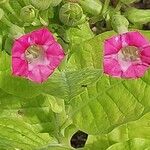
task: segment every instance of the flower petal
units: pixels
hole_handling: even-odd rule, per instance
[[[141,60],[146,63],[150,65],[150,45],[148,46],[143,48],[140,54]]]
[[[57,57],[60,56],[61,57],[62,55],[62,59],[64,57],[64,53],[62,48],[61,45],[56,42],[55,42],[50,46],[49,47],[46,52],[46,53],[48,57],[57,56]]]
[[[123,73],[122,77],[125,78],[137,78],[142,77],[149,67],[143,64],[134,64],[130,66],[127,71]]]
[[[53,36],[49,30],[45,28],[42,28],[44,29],[40,29],[32,32],[30,34],[29,40],[30,44],[47,45],[51,45],[54,41],[55,43],[55,40]]]
[[[122,73],[122,72],[121,68],[117,60],[113,59],[104,59],[104,65],[103,63],[104,67],[104,73],[108,74],[108,75],[117,77],[121,77]]]
[[[109,55],[118,53],[119,51],[122,47],[121,43],[121,39],[120,36],[115,36],[109,39],[105,40],[104,47],[105,48],[104,55]]]
[[[143,47],[149,44],[149,41],[142,35],[138,32],[128,32],[124,34],[125,38],[125,40],[130,46]]]
[[[29,41],[28,43],[28,37],[30,36],[27,35],[25,35],[16,40],[15,41],[13,45],[12,52],[12,56],[15,57],[21,57],[22,55],[25,51],[30,45]]]
[[[26,61],[22,60],[19,58],[13,58],[12,61],[12,65],[13,63],[12,67],[13,75],[19,76],[23,76],[26,77],[28,73],[28,65]]]
[[[36,67],[31,71],[29,72],[28,77],[29,79],[35,82],[40,83],[42,82],[42,78],[40,70],[40,68],[38,66]]]
[[[35,82],[42,83],[42,82],[47,80],[49,76],[53,73],[54,70],[52,70],[47,66],[41,65],[39,65],[34,68],[33,69],[29,74],[28,77],[29,79]]]

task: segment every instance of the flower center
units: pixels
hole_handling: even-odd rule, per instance
[[[25,52],[25,57],[28,62],[31,63],[36,60],[42,57],[43,55],[43,50],[42,46],[38,45],[31,45],[30,48],[29,46]]]
[[[133,46],[126,46],[128,47],[123,47],[121,50],[121,51],[123,55],[123,60],[128,61],[135,61],[139,59],[140,58],[139,49],[137,47]]]

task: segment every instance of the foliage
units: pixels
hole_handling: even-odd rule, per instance
[[[90,7],[85,6],[86,10],[83,8],[84,16],[81,14],[80,18],[85,17],[81,22],[76,22],[74,26],[69,26],[62,24],[59,18],[59,10],[66,1],[58,2],[58,5],[54,7],[54,2],[48,2],[48,5],[39,3],[35,1],[23,0],[12,0],[4,4],[0,3],[0,7],[5,11],[5,17],[2,18],[0,24],[0,149],[9,150],[15,150],[19,149],[28,150],[32,149],[43,150],[72,150],[70,143],[71,136],[80,129],[89,135],[84,150],[139,150],[150,149],[150,103],[149,99],[150,95],[150,70],[141,78],[132,80],[109,77],[103,73],[103,44],[106,39],[117,34],[113,31],[108,31],[97,35],[93,33],[90,27],[89,22],[94,19],[99,21],[106,20],[107,30],[113,30],[110,26],[109,11],[105,11],[107,5],[106,2],[100,2],[97,0],[93,0],[97,7],[101,9],[101,14],[97,15],[92,14],[90,8],[95,9],[90,4]],[[43,26],[47,26],[54,34],[59,42],[63,47],[66,53],[66,57],[60,66],[49,78],[47,82],[41,84],[37,84],[22,78],[12,76],[11,69],[11,49],[13,41],[10,30],[11,22],[21,28],[27,33]],[[30,21],[25,22],[19,17],[21,8],[29,5],[34,3],[36,17],[28,18]],[[139,31],[148,39],[150,39],[150,31]],[[85,2],[81,2],[80,6],[84,7]],[[74,13],[71,17],[77,15]],[[72,0],[70,3],[74,4]],[[31,22],[32,19],[35,21]]]

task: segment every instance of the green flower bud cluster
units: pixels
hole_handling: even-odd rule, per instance
[[[82,8],[81,7],[79,4],[75,3],[73,3],[69,2],[65,4],[60,8],[59,15],[60,21],[64,24],[68,26],[75,26],[79,24],[83,21],[85,20],[85,19]]]
[[[33,22],[36,16],[35,8],[31,5],[30,5],[23,7],[20,12],[20,15],[21,19],[25,22],[29,22],[27,23]]]

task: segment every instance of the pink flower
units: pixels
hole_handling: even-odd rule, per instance
[[[125,78],[137,78],[142,77],[150,65],[150,46],[149,41],[142,36],[139,32],[128,32],[121,35],[115,36],[109,39],[105,40],[104,49],[105,47],[104,54],[104,61],[103,65],[104,69],[104,73],[105,73],[111,76]]]
[[[13,75],[17,76],[21,76],[26,78],[35,82],[41,83],[44,81],[48,79],[48,78],[54,71],[59,65],[61,61],[64,57],[65,55],[63,50],[59,43],[58,44],[50,31],[49,33],[49,29],[43,28],[24,35],[18,39],[15,40],[12,50],[12,71]]]

